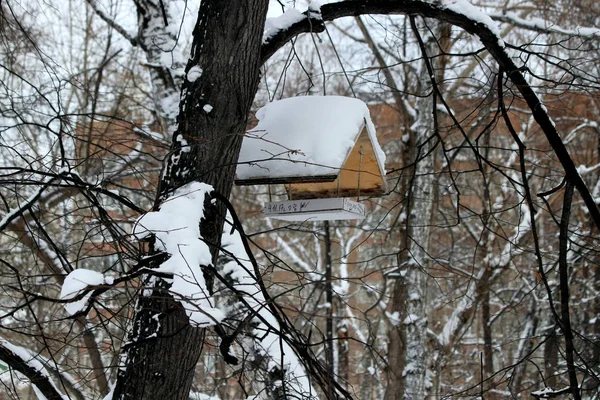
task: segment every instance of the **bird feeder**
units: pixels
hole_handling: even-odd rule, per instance
[[[235,180],[236,185],[284,184],[289,196],[289,201],[267,203],[264,208],[266,216],[290,221],[355,219],[364,217],[364,205],[349,199],[383,194],[386,190],[384,162],[385,156],[378,143],[366,104],[358,99],[336,96],[305,96],[286,99],[270,103],[256,113],[259,122],[256,127],[246,133],[242,145]]]

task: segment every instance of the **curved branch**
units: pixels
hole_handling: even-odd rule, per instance
[[[523,72],[526,68],[517,66],[505,50],[504,44],[497,34],[483,21],[475,19],[458,11],[458,7],[452,9],[442,5],[429,3],[418,0],[347,0],[341,2],[322,5],[319,15],[313,11],[306,13],[307,17],[272,36],[262,46],[261,59],[263,63],[292,38],[302,33],[322,30],[322,23],[344,17],[357,16],[365,14],[379,14],[388,15],[393,14],[416,15],[440,20],[462,28],[479,39],[519,91],[528,105],[536,122],[542,130],[565,171],[566,180],[572,183],[581,195],[595,225],[600,229],[600,212],[588,188],[578,172],[574,163],[553,123],[540,99],[524,77]]]
[[[326,4],[320,7],[320,14],[311,11],[304,13],[307,17],[272,36],[263,44],[261,54],[261,62],[265,62],[280,48],[297,35],[308,32],[322,32],[324,28],[323,22],[330,21],[345,17],[355,17],[367,14],[374,14],[387,15],[398,14],[415,16],[419,15],[424,17],[437,19],[461,27],[471,34],[492,36],[497,42],[497,37],[483,24],[455,11],[449,9],[441,5],[429,3],[419,0],[348,0],[335,3]],[[479,32],[480,28],[483,31],[487,30],[487,32]]]
[[[0,338],[0,359],[11,368],[19,372],[29,379],[32,384],[49,400],[61,400],[65,398],[56,387],[52,381],[43,365],[32,355],[26,350],[20,347],[15,346]]]

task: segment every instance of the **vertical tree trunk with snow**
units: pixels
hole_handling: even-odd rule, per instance
[[[402,317],[400,322],[405,330],[406,344],[406,359],[403,372],[404,380],[404,399],[425,398],[427,365],[426,333],[427,327],[427,271],[429,263],[428,255],[431,213],[432,213],[433,179],[433,152],[417,163],[409,195],[409,212],[407,216],[407,240],[406,244],[407,252],[405,283],[406,294],[405,313]],[[417,150],[415,160],[428,153],[432,143],[427,141],[433,126],[433,98],[429,96],[418,101],[417,108],[420,113],[414,128],[414,139]],[[431,86],[428,77],[420,80],[425,93],[431,90]]]
[[[176,121],[179,105],[180,93],[184,78],[184,70],[186,59],[179,51],[179,47],[176,46],[178,32],[176,28],[180,23],[169,18],[169,3],[161,0],[144,0],[136,3],[138,12],[139,43],[135,42],[145,51],[147,64],[152,84],[152,95],[154,102],[156,118],[164,132],[169,135],[173,133],[176,128]],[[165,22],[170,24],[165,27]]]
[[[398,326],[391,330],[388,354],[390,366],[389,381],[385,400],[397,399],[400,394],[406,399],[423,399],[426,395],[426,385],[428,362],[426,339],[427,323],[427,269],[429,262],[428,252],[430,231],[430,224],[433,208],[433,182],[434,154],[431,150],[435,140],[431,137],[435,129],[435,104],[431,80],[427,68],[423,64],[419,83],[422,96],[417,102],[418,118],[411,128],[410,144],[412,155],[411,159],[415,164],[411,174],[407,174],[407,212],[403,247],[399,260],[400,275],[394,289],[392,304],[392,312],[399,316]],[[426,45],[428,54],[438,45],[432,37]],[[439,23],[435,23],[434,32],[439,32]]]
[[[348,327],[343,317],[338,314],[341,320],[337,325],[336,354],[337,354],[336,361],[337,371],[336,369],[336,374],[341,384],[345,386],[349,379],[350,363],[349,345],[350,345],[348,338]],[[335,302],[338,313],[341,313],[344,308],[342,303],[337,297]]]
[[[192,53],[186,68],[186,77],[183,86],[172,150],[161,180],[160,199],[166,199],[175,189],[193,181],[208,183],[225,197],[229,196],[246,121],[259,81],[260,48],[268,0],[240,0],[234,4],[226,0],[203,0],[200,6],[198,20],[195,27]],[[123,350],[124,362],[119,372],[114,399],[187,399],[194,375],[194,367],[202,349],[204,329],[191,326],[184,310],[167,292],[170,283],[160,278],[145,281],[151,287],[148,294],[141,298],[136,308],[131,336]],[[201,224],[201,233],[205,242],[209,244],[214,262],[217,254],[225,215],[225,207],[206,201],[196,206],[205,208],[204,218]]]
[[[533,347],[534,343],[530,338],[535,337],[537,329],[538,321],[537,312],[538,314],[538,306],[536,298],[532,298],[529,307],[528,313],[523,322],[523,328],[520,335],[519,345],[513,356],[513,363],[518,366],[515,369],[510,386],[511,393],[516,396],[523,391],[523,382],[528,364],[525,360],[526,355],[530,353]]]
[[[600,366],[600,318],[597,314],[594,319],[593,327],[594,341],[593,340],[594,345],[593,349],[592,360],[593,365]],[[600,266],[595,265],[594,280],[594,288],[596,293],[600,293]],[[593,310],[600,310],[600,296],[596,296],[593,302],[594,305]],[[596,386],[596,390],[600,384],[600,382],[597,382],[595,388]]]

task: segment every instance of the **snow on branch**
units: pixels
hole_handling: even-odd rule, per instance
[[[0,360],[16,371],[28,378],[32,384],[35,392],[39,399],[56,400],[68,399],[58,389],[50,377],[45,367],[37,358],[37,357],[28,350],[22,347],[14,345],[4,339],[0,338]]]
[[[263,36],[263,43],[267,42],[274,36],[281,31],[284,31],[290,28],[293,24],[300,22],[307,16],[296,9],[290,7],[285,13],[278,17],[272,18],[268,18],[265,22],[265,28]]]
[[[498,44],[501,48],[505,46],[504,42],[501,37],[501,34],[496,22],[487,14],[482,11],[477,7],[473,5],[467,0],[454,0],[443,6],[447,9],[465,17],[486,28],[498,37]]]
[[[192,182],[176,190],[169,198],[162,202],[160,210],[144,214],[136,221],[133,233],[137,239],[141,240],[151,235],[155,238],[155,249],[169,254],[170,258],[163,262],[155,271],[172,276],[172,280],[170,290],[176,300],[181,301],[192,324],[204,327],[214,325],[220,322],[225,316],[223,312],[214,306],[214,301],[207,288],[201,266],[208,266],[212,264],[212,257],[208,245],[203,241],[200,229],[200,223],[204,216],[204,205],[205,197],[214,190],[210,185],[198,182]]]
[[[61,292],[58,299],[45,296],[38,293],[31,292],[9,286],[6,286],[14,290],[19,290],[34,300],[40,300],[63,304],[64,308],[73,317],[78,317],[87,314],[94,304],[94,300],[105,292],[118,285],[124,282],[130,281],[144,274],[151,274],[163,277],[167,276],[171,278],[171,274],[164,274],[148,267],[154,263],[160,263],[170,257],[166,252],[160,252],[150,256],[144,257],[133,267],[129,273],[116,277],[104,275],[96,271],[81,268],[72,271],[66,275],[62,284]]]
[[[281,328],[276,318],[268,307],[257,279],[252,272],[253,266],[247,254],[239,233],[235,231],[224,230],[222,238],[222,245],[226,256],[219,272],[225,277],[231,279],[233,288],[243,296],[246,308],[245,312],[256,315],[252,324],[253,328],[250,336],[251,346],[254,352],[253,357],[265,363],[265,368],[269,375],[281,375],[282,381],[273,383],[280,386],[282,391],[293,397],[299,395],[303,398],[313,398],[315,391],[312,387],[303,366],[295,352],[281,337]],[[229,314],[239,312],[234,308],[229,308]],[[227,221],[233,220],[229,214]],[[266,390],[277,390],[277,388],[269,388]]]
[[[274,18],[266,18],[263,39],[263,43],[266,43],[270,41],[278,34],[289,31],[291,29],[297,24],[308,19],[309,23],[312,19],[316,25],[322,25],[318,22],[321,20],[320,11],[320,3],[313,1],[309,6],[308,10],[303,13],[294,8],[290,8],[281,15]]]
[[[82,292],[90,286],[98,286],[107,283],[104,275],[99,272],[85,269],[76,269],[67,275],[62,286],[60,296],[60,300],[74,300],[64,304],[64,307],[70,315],[74,315],[82,311],[86,306],[93,292],[89,290],[84,293]],[[111,281],[109,277],[108,281]]]
[[[263,63],[281,47],[297,35],[308,32],[324,32],[324,22],[331,21],[344,17],[357,16],[368,14],[374,15],[378,14],[385,15],[395,14],[414,15],[420,15],[424,17],[438,19],[463,28],[468,32],[480,37],[495,38],[495,44],[503,48],[503,42],[499,36],[497,25],[489,16],[465,0],[446,1],[442,4],[431,3],[423,0],[345,0],[321,5],[315,10],[310,9],[301,15],[305,17],[295,22],[288,17],[286,23],[282,23],[277,31],[271,30],[264,40],[261,57]]]
[[[521,18],[516,13],[510,12],[505,13],[494,13],[489,15],[493,20],[505,23],[508,23],[521,28],[541,33],[548,33],[559,34],[571,37],[577,37],[593,39],[600,39],[600,28],[594,27],[577,27],[573,29],[567,29],[540,18]]]
[[[566,395],[567,394],[571,391],[571,390],[570,386],[562,389],[555,390],[551,388],[548,387],[537,391],[532,392],[531,395],[536,398],[543,399],[548,399]]]

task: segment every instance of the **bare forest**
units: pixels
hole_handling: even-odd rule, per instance
[[[600,399],[600,83],[600,3],[594,0],[338,0],[0,0],[0,399],[213,400],[355,399],[359,400],[484,399]],[[385,193],[361,193],[360,178],[352,198],[365,206],[365,219],[285,222],[263,216],[264,203],[290,199],[291,191],[281,184],[234,185],[242,143],[261,118],[260,108],[275,101],[304,96],[343,96],[365,102],[385,157]],[[304,148],[287,148],[280,154],[262,154],[265,159],[303,154]]]

